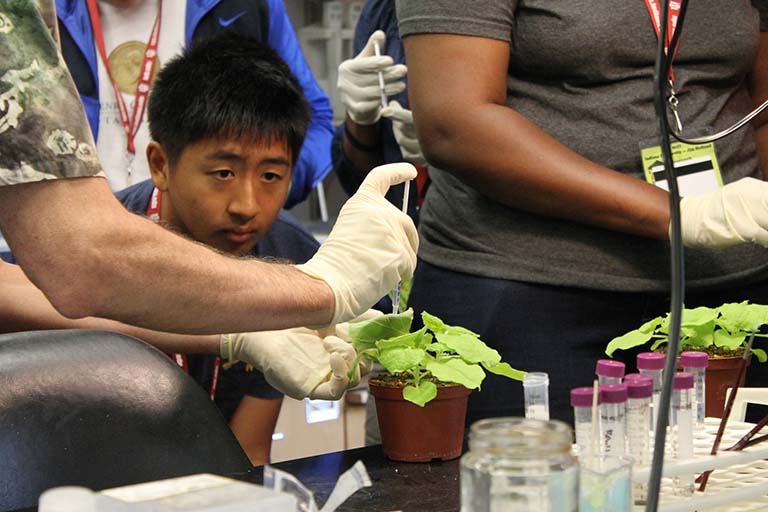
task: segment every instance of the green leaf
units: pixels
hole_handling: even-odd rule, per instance
[[[468,364],[460,359],[450,359],[445,361],[437,360],[432,360],[426,364],[426,368],[434,377],[443,382],[460,384],[467,388],[472,389],[479,388],[485,377],[485,372],[477,364]]]
[[[684,309],[682,316],[681,326],[701,326],[714,321],[718,316],[718,310],[706,307],[698,307],[693,309]]]
[[[762,349],[754,349],[753,347],[752,351],[753,355],[757,358],[760,363],[765,363],[768,359],[768,355],[766,355],[766,352]]]
[[[379,340],[375,344],[378,349],[383,350],[396,347],[404,347],[419,348],[421,345],[421,339],[426,333],[426,326],[418,331],[398,336],[392,338]]]
[[[656,351],[660,345],[661,346],[663,344],[668,342],[668,338],[661,338],[654,341],[650,348],[651,351]]]
[[[508,363],[503,362],[495,365],[490,366],[483,363],[482,364],[485,369],[492,373],[510,378],[515,380],[522,381],[526,373],[525,371],[518,370],[511,367]]]
[[[730,332],[735,334],[737,332],[742,331],[751,333],[755,327],[765,324],[768,319],[768,308],[762,305],[750,304],[746,301],[739,303],[733,303],[723,304],[718,310],[721,316],[718,320],[719,324]]]
[[[442,333],[436,334],[437,340],[447,346],[458,354],[468,363],[476,363],[485,362],[491,365],[499,363],[502,359],[497,351],[489,347],[473,333],[450,326],[446,326],[446,330]]]
[[[433,337],[431,333],[427,332],[421,337],[421,339],[418,343],[417,348],[424,348],[424,349],[428,348],[437,343],[433,343]]]
[[[393,373],[406,371],[410,371],[419,366],[427,352],[422,349],[407,347],[394,347],[386,350],[381,350],[378,357],[378,361],[383,365],[388,372]]]
[[[452,350],[448,346],[442,343],[438,342],[434,342],[424,347],[428,352],[437,353],[442,353],[449,352]]]
[[[704,332],[698,333],[694,332],[692,336],[685,336],[681,334],[681,347],[705,348],[711,346],[715,340],[715,335],[719,332],[726,332],[721,330],[716,331]]]
[[[731,334],[726,331],[721,329],[714,333],[714,344],[717,346],[724,347],[730,350],[735,350],[742,346],[747,335],[746,333],[742,332],[735,334]]]
[[[644,332],[639,329],[637,329],[615,338],[608,343],[605,352],[610,358],[616,350],[625,350],[645,344],[652,338],[652,332]]]
[[[644,333],[653,333],[660,324],[662,323],[663,317],[659,316],[659,317],[652,319],[642,325],[638,330]]]
[[[371,349],[360,351],[357,355],[352,364],[347,374],[347,376],[350,381],[354,381],[356,376],[356,372],[359,364],[362,358],[365,357],[377,361],[379,352],[376,348],[371,348]]]
[[[384,315],[367,321],[357,322],[349,324],[349,333],[355,348],[358,351],[372,348],[377,341],[391,338],[409,333],[413,317],[413,310],[409,309],[405,313]]]
[[[422,317],[423,325],[427,327],[431,331],[436,334],[443,333],[446,327],[444,322],[439,318],[430,314],[423,310],[421,314]]]
[[[432,381],[424,380],[419,383],[418,387],[410,385],[403,388],[403,398],[423,408],[425,404],[433,399],[437,396],[437,387]]]

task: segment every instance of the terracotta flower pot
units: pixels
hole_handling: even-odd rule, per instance
[[[733,387],[742,357],[710,357],[708,366],[705,375],[705,399],[706,401],[705,412],[706,417],[722,417],[725,405],[727,388]],[[739,387],[744,385],[744,376],[743,374]],[[748,366],[751,361],[751,357],[747,361]]]
[[[439,386],[437,397],[422,407],[405,400],[402,395],[402,387],[383,386],[374,378],[369,381],[370,392],[375,398],[378,419],[384,453],[390,459],[409,462],[426,462],[436,459],[449,460],[461,456],[467,403],[471,390],[459,385]]]

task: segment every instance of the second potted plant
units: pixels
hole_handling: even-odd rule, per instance
[[[728,303],[716,308],[701,307],[683,310],[680,339],[680,351],[703,351],[709,355],[709,364],[706,374],[706,416],[720,417],[724,407],[726,389],[733,385],[740,360],[747,345],[747,340],[753,334],[763,337],[768,336],[759,332],[760,327],[768,323],[768,306],[755,304],[746,301],[739,303]],[[663,350],[669,335],[670,314],[650,320],[638,328],[610,341],[605,351],[608,356],[612,356],[616,350],[626,350],[650,343],[650,351]],[[763,349],[753,347],[752,354],[760,362],[765,362],[768,357]]]
[[[521,381],[525,373],[503,363],[497,351],[487,346],[477,334],[465,328],[447,325],[438,318],[425,312],[422,313],[423,328],[411,333],[413,311],[409,309],[403,313],[383,316],[350,325],[349,334],[359,355],[379,362],[387,371],[382,374],[369,379],[371,394],[375,397],[384,453],[391,459],[406,461],[427,461],[437,458],[445,460],[456,458],[461,455],[467,400],[472,389],[479,389],[487,371]]]

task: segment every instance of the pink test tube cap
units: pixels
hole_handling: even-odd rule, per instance
[[[623,378],[625,373],[625,364],[621,362],[612,360],[601,359],[597,361],[595,373],[600,376],[615,378]]]
[[[600,394],[603,404],[607,403],[614,404],[626,402],[628,395],[626,384],[604,384],[599,386]]]
[[[637,355],[637,368],[643,370],[663,370],[665,362],[665,356],[666,355],[654,352],[644,352]]]
[[[680,358],[680,363],[682,367],[687,368],[707,368],[708,366],[709,357],[707,353],[698,351],[686,351],[681,353]]]
[[[693,374],[689,373],[681,372],[676,372],[674,379],[674,389],[679,390],[692,389],[694,386],[694,378]]]
[[[571,407],[591,407],[593,403],[593,395],[594,391],[592,387],[579,387],[571,389],[570,395]],[[598,392],[598,397],[597,404],[601,403],[600,395]]]
[[[641,374],[628,374],[624,380],[625,386],[626,384],[629,398],[639,399],[650,398],[653,393],[653,380],[650,376]]]

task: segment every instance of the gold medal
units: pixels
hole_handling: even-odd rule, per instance
[[[116,47],[110,54],[108,58],[111,73],[117,85],[121,92],[135,95],[137,86],[147,44],[137,41],[128,41]],[[159,57],[153,70],[152,83],[156,77],[160,66]]]

